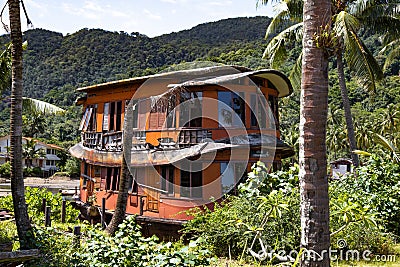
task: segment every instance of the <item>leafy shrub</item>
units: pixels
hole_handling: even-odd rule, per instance
[[[7,162],[1,165],[0,166],[0,176],[3,177],[9,178],[11,173],[11,166],[10,162]]]
[[[14,222],[8,221],[0,221],[0,244],[10,242],[12,242],[15,238],[17,234],[16,226]]]
[[[297,179],[297,170],[295,166],[286,172],[280,172],[272,174],[268,173],[264,164],[259,162],[254,166],[245,183],[239,186],[239,196],[232,196],[222,203],[215,203],[213,211],[207,208],[193,210],[194,219],[185,224],[184,233],[205,239],[211,251],[218,256],[230,256],[237,258],[245,254],[248,247],[257,252],[261,249],[259,241],[253,244],[256,236],[261,236],[264,245],[277,250],[282,249],[288,251],[298,247],[300,237],[299,192],[296,187]]]
[[[149,238],[142,237],[139,226],[135,222],[134,216],[129,216],[119,227],[119,229],[114,237],[106,236],[103,232],[95,231],[89,232],[87,241],[83,244],[82,249],[74,255],[74,260],[75,266],[131,266],[208,266],[211,261],[209,251],[203,247],[201,238],[195,241],[191,241],[188,246],[178,243],[169,243],[158,242],[158,238],[154,236]]]
[[[25,177],[33,176],[38,177],[42,176],[42,171],[40,167],[27,167],[23,169],[24,178]]]
[[[336,193],[335,199],[340,195],[349,201],[356,203],[361,203],[371,211],[371,213],[379,214],[380,224],[388,231],[400,236],[400,164],[385,160],[374,155],[370,159],[365,165],[357,169],[355,175],[350,175],[342,179],[332,183],[332,187]]]
[[[300,231],[298,175],[297,166],[292,167],[287,171],[280,171],[270,174],[262,163],[257,163],[249,174],[247,181],[239,186],[239,196],[232,196],[222,203],[215,203],[214,212],[207,208],[191,210],[194,218],[185,225],[183,233],[204,238],[209,245],[210,250],[218,256],[231,256],[236,258],[248,255],[246,250],[250,248],[257,253],[261,248],[257,239],[254,244],[255,236],[262,237],[262,241],[268,252],[272,249],[276,251],[281,250],[288,252],[293,249],[299,251]],[[335,250],[338,240],[345,240],[349,249],[362,251],[367,249],[375,253],[385,254],[392,249],[394,243],[393,235],[386,234],[377,215],[386,207],[393,211],[400,195],[397,189],[396,177],[391,179],[383,178],[396,176],[396,168],[390,163],[386,165],[379,161],[373,161],[370,165],[360,168],[356,177],[351,176],[338,181],[332,181],[330,185],[330,216],[332,239],[332,246]],[[386,225],[393,217],[389,218],[386,211]],[[378,179],[381,188],[382,192],[378,192]],[[391,223],[398,223],[397,219]]]
[[[62,231],[58,229],[41,227],[35,229],[35,233],[37,246],[41,251],[43,257],[23,265],[25,266],[101,266],[118,266],[118,267],[131,266],[208,266],[211,262],[209,250],[205,249],[201,240],[191,241],[188,246],[178,243],[167,243],[159,242],[156,237],[144,238],[141,234],[139,226],[135,222],[134,216],[130,216],[120,226],[115,236],[108,236],[103,231],[89,227],[82,232],[82,244],[79,246],[74,236],[70,233]]]
[[[66,162],[64,169],[65,173],[66,171],[70,177],[74,177],[79,176],[80,172],[80,162],[78,159],[74,158],[69,158]]]
[[[25,196],[26,202],[28,206],[28,214],[31,219],[36,223],[42,223],[44,219],[44,213],[42,209],[42,199],[45,198],[46,200],[46,205],[51,207],[51,220],[55,222],[61,221],[62,198],[61,194],[53,194],[45,188],[36,188],[26,187],[25,192]],[[67,200],[66,207],[66,222],[76,222],[79,211],[73,208],[71,204]],[[13,207],[12,196],[8,194],[8,196],[0,198],[0,207],[8,210],[13,212]]]

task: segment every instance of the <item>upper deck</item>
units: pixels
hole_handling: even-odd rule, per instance
[[[120,164],[123,141],[123,127],[126,108],[130,102],[134,105],[132,126],[133,134],[133,151],[147,150],[155,147],[163,149],[181,149],[201,143],[206,139],[216,141],[223,140],[231,136],[258,134],[280,137],[279,127],[278,98],[289,95],[292,90],[291,85],[286,76],[275,70],[267,70],[251,71],[247,69],[227,67],[214,67],[186,71],[182,71],[135,78],[96,85],[77,89],[86,93],[85,97],[78,100],[77,103],[83,105],[84,113],[79,129],[82,133],[82,143],[70,151],[75,155],[95,164],[115,166]]]

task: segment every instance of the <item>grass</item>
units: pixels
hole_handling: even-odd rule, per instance
[[[331,261],[331,267],[373,267],[377,266],[392,267],[396,267],[400,266],[400,245],[396,245],[394,248],[394,253],[387,255],[379,255],[375,257],[372,254],[368,257],[372,259],[369,261]],[[259,263],[247,264],[242,262],[228,259],[220,258],[217,262],[209,267],[259,267],[276,266],[280,265],[262,265]]]

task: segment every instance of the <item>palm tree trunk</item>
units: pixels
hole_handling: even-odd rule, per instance
[[[11,143],[10,146],[11,173],[11,186],[15,217],[18,234],[20,241],[21,249],[29,248],[33,246],[33,237],[30,233],[32,227],[31,226],[26,207],[22,163],[22,93],[23,89],[22,64],[22,38],[20,16],[20,9],[19,0],[8,0],[9,9],[12,49],[12,80],[11,103],[10,126]]]
[[[330,244],[329,225],[329,206],[326,151],[326,135],[328,104],[328,57],[323,48],[317,46],[314,39],[314,34],[320,32],[322,28],[331,23],[331,0],[305,0],[303,11],[304,24],[303,47],[302,73],[300,119],[299,157],[300,169],[299,174],[301,203],[300,207],[301,217],[301,247],[306,251],[301,261],[301,266],[329,266],[330,262],[328,253]]]
[[[359,166],[359,159],[357,154],[352,152],[357,150],[357,146],[356,142],[355,133],[353,125],[353,121],[351,111],[347,90],[344,73],[344,69],[342,57],[342,52],[340,51],[337,55],[337,65],[339,84],[340,89],[341,93],[345,117],[349,142],[352,161],[354,166],[357,167]]]
[[[133,131],[133,110],[132,101],[127,107],[125,111],[124,122],[124,130],[123,134],[124,142],[123,150],[122,167],[119,184],[119,189],[117,201],[114,214],[110,223],[106,230],[109,235],[114,235],[117,229],[118,229],[118,225],[122,223],[125,218],[126,208],[127,205],[129,180],[128,178],[130,174],[128,163],[130,166],[131,160],[131,154]]]

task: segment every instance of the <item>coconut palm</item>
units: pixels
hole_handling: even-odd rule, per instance
[[[333,11],[332,32],[325,32],[326,36],[330,35],[327,51],[337,59],[337,67],[339,82],[344,110],[350,148],[353,152],[357,148],[349,100],[345,80],[343,58],[343,54],[347,63],[354,73],[359,83],[366,89],[371,92],[375,91],[375,83],[383,78],[383,74],[378,64],[371,53],[363,43],[358,34],[362,25],[366,25],[370,29],[382,32],[388,27],[396,26],[400,28],[400,22],[395,15],[399,10],[393,12],[393,6],[394,0],[383,2],[377,0],[363,1],[344,1],[332,0]],[[281,64],[287,57],[287,44],[291,42],[300,40],[302,33],[302,25],[301,20],[302,14],[300,10],[302,0],[282,0],[277,6],[278,13],[269,26],[265,37],[269,38],[275,34],[283,28],[283,30],[270,40],[264,53],[264,57],[269,58],[271,64],[274,68]],[[300,70],[299,66],[301,54],[290,75],[291,80],[294,85],[298,87],[299,85]],[[352,157],[354,165],[358,165],[358,154],[352,153]],[[321,33],[325,30],[321,28],[317,31]]]
[[[133,131],[132,132],[134,119],[133,112],[133,101],[130,102],[125,111],[124,122],[124,143],[123,150],[122,163],[121,167],[122,169],[119,184],[119,189],[115,210],[112,218],[106,230],[109,235],[114,235],[118,227],[118,225],[122,223],[125,218],[126,209],[128,197],[129,178],[130,174],[131,156],[132,143]]]
[[[304,257],[301,261],[301,266],[329,266],[330,258],[322,253],[329,250],[330,245],[329,222],[329,204],[326,153],[326,126],[328,106],[328,55],[323,47],[316,42],[315,34],[320,26],[329,28],[331,17],[331,4],[329,0],[305,0],[303,10],[303,46],[300,110],[300,123],[299,156],[300,170],[299,174],[301,202],[300,206],[301,218],[301,247],[309,251],[315,251],[318,255],[322,255],[322,259]]]
[[[297,17],[303,17],[303,43],[301,67],[301,81],[300,114],[301,118],[300,123],[299,156],[300,170],[299,174],[301,202],[301,247],[309,251],[313,251],[324,257],[321,259],[302,257],[301,266],[329,266],[329,258],[322,251],[328,251],[330,245],[329,224],[329,205],[326,156],[326,127],[328,108],[328,55],[326,51],[327,46],[317,41],[317,37],[325,36],[320,27],[325,30],[329,31],[331,23],[331,0],[304,0],[304,6],[295,0],[293,6],[299,10],[302,6],[303,14]],[[283,22],[288,15],[283,15],[277,18]],[[298,29],[299,25],[289,24],[289,28]],[[275,43],[275,47],[279,50],[284,44]],[[263,5],[269,1],[260,1]],[[287,11],[291,11],[287,2]]]
[[[42,148],[37,148],[36,145],[38,141],[34,139],[27,139],[26,142],[27,143],[23,145],[23,156],[27,161],[27,168],[32,167],[32,163],[33,159],[41,158],[45,158],[46,156],[46,151]]]
[[[11,102],[10,127],[10,137],[11,141],[10,148],[11,174],[11,188],[14,208],[14,212],[21,249],[33,247],[34,245],[31,231],[32,227],[28,215],[25,199],[24,184],[22,166],[22,93],[23,89],[22,58],[22,37],[20,15],[20,0],[8,0],[10,23],[10,36],[12,45],[11,50],[11,67],[12,71]]]

